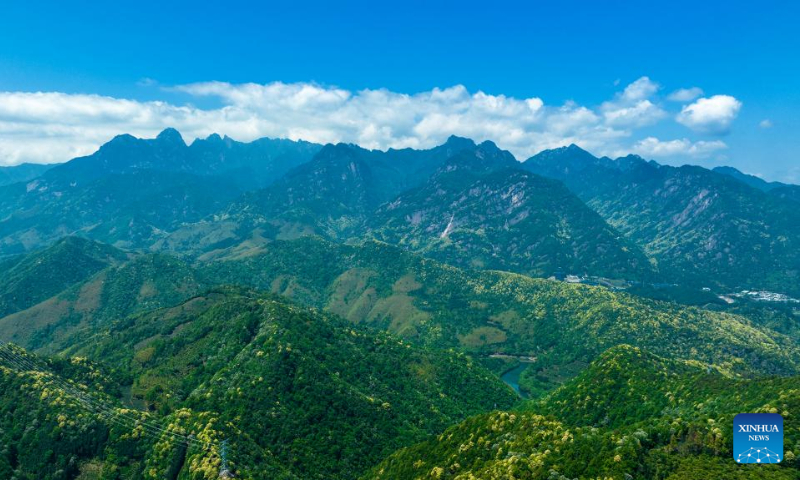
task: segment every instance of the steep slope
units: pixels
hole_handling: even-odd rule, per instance
[[[445,144],[428,150],[367,150],[352,144],[325,145],[312,160],[292,170],[269,187],[243,195],[229,206],[200,222],[185,225],[155,243],[153,248],[162,251],[185,252],[212,257],[234,245],[245,255],[274,239],[291,239],[306,235],[319,235],[339,240],[363,235],[366,221],[379,205],[406,189],[411,188],[426,180],[447,158],[464,149],[475,149],[475,144],[470,140],[452,136]]]
[[[233,469],[240,464],[252,467],[238,478],[253,479],[298,480],[267,451],[257,446],[251,438],[231,424],[223,424],[214,412],[197,412],[184,408],[166,416],[127,408],[117,399],[119,385],[103,366],[80,358],[58,359],[41,359],[13,345],[1,345],[0,350],[0,414],[0,477],[25,480],[112,479],[175,480],[179,478],[217,479],[219,475],[223,439],[236,436],[236,457],[229,462]]]
[[[222,208],[248,188],[257,188],[269,183],[289,169],[306,161],[317,151],[318,146],[301,142],[262,140],[247,145],[216,137],[196,142],[188,148],[177,131],[167,129],[155,139],[138,139],[128,135],[119,136],[102,146],[94,155],[74,159],[51,169],[29,182],[0,187],[0,255],[19,253],[42,245],[64,236],[78,233],[123,247],[146,247],[185,223],[195,222]]]
[[[226,226],[229,241],[234,243],[249,240],[247,247],[265,238],[289,239],[304,235],[315,234],[334,239],[346,239],[352,236],[361,236],[367,219],[379,205],[401,192],[426,180],[447,158],[464,149],[475,149],[475,144],[470,140],[452,137],[444,144],[429,150],[367,150],[352,144],[326,145],[311,161],[296,168],[270,187],[247,195],[238,201],[225,213],[217,216]],[[197,244],[207,245],[208,229],[216,230],[214,223],[188,227],[168,240],[171,249],[197,248]],[[213,243],[220,243],[218,235],[210,234]],[[188,235],[189,240],[182,239]]]
[[[794,185],[785,185],[787,186],[778,187],[773,189],[769,191],[769,194],[779,199],[784,200],[800,203],[800,186]]]
[[[204,282],[191,267],[179,259],[162,255],[139,255],[126,262],[112,265],[99,271],[84,281],[74,285],[62,292],[24,310],[0,318],[0,341],[10,341],[33,350],[55,351],[63,347],[64,343],[74,341],[74,336],[89,335],[98,325],[136,312],[145,311],[173,304],[194,295],[204,288]]]
[[[767,192],[777,188],[788,186],[788,185],[781,182],[769,182],[757,176],[744,173],[734,167],[725,166],[715,167],[711,171],[729,176],[754,188]]]
[[[128,258],[125,253],[107,245],[76,237],[68,237],[45,249],[7,263],[0,278],[0,318],[15,312],[26,309],[65,290],[71,286],[86,280],[104,268],[121,263]]]
[[[545,150],[522,162],[522,168],[548,178],[552,178],[560,181],[584,200],[609,189],[618,182],[621,172],[628,172],[632,165],[629,157],[624,157],[617,162],[606,157],[598,158],[574,144],[567,146],[549,150]]]
[[[724,174],[736,179],[752,187],[768,193],[775,198],[796,202],[800,202],[800,186],[774,181],[768,182],[757,176],[746,174],[732,167],[714,167],[713,172]]]
[[[544,400],[526,405],[525,411],[493,413],[472,418],[421,444],[398,452],[363,477],[372,479],[439,478],[479,478],[483,479],[526,478],[570,479],[575,478],[668,478],[672,480],[706,478],[746,478],[791,479],[800,475],[798,421],[790,412],[800,407],[800,391],[797,378],[737,381],[691,364],[665,360],[629,346],[619,346],[604,353],[585,372]],[[732,461],[732,420],[738,412],[777,412],[785,414],[785,457],[780,465],[760,465],[751,470]]]
[[[379,239],[458,266],[508,270],[538,276],[548,276],[558,272],[589,274],[620,278],[639,279],[650,275],[651,268],[643,254],[634,246],[628,243],[596,214],[559,183],[516,169],[518,164],[509,153],[500,150],[489,141],[472,150],[466,150],[450,158],[429,181],[422,186],[404,193],[379,209],[370,222],[375,236]]]
[[[745,289],[761,289],[794,294],[800,292],[797,280],[800,269],[800,211],[789,202],[749,186],[734,178],[698,167],[686,166],[678,168],[660,165],[631,156],[615,160],[595,158],[574,146],[540,154],[526,161],[523,167],[536,173],[561,180],[612,225],[642,247],[646,253],[658,262],[659,271],[672,281],[696,287],[707,286],[724,290]]]
[[[0,186],[8,185],[19,182],[25,182],[30,180],[39,176],[54,166],[55,165],[38,164],[24,163],[13,166],[0,166]]]
[[[696,360],[739,374],[766,372],[790,374],[797,371],[796,344],[791,338],[754,325],[743,317],[649,300],[606,289],[531,278],[509,273],[462,270],[428,260],[386,244],[368,241],[362,245],[338,245],[310,237],[292,241],[273,242],[259,255],[213,262],[203,268],[203,276],[217,283],[241,284],[272,291],[338,314],[355,323],[365,323],[420,343],[441,348],[458,348],[484,357],[494,353],[537,358],[530,375],[541,374],[558,384],[556,368],[568,367],[577,372],[605,349],[623,343],[644,347],[664,356]]]
[[[72,344],[112,320],[185,300],[209,285],[236,284],[271,291],[377,329],[390,331],[416,343],[439,348],[455,348],[484,357],[494,354],[537,358],[537,362],[522,374],[523,388],[542,393],[576,374],[605,349],[621,343],[630,343],[669,357],[701,361],[735,374],[751,375],[755,372],[791,373],[798,370],[796,342],[790,337],[754,324],[743,317],[653,301],[602,288],[572,285],[506,273],[462,270],[428,260],[386,244],[368,241],[362,245],[340,245],[309,236],[297,240],[273,242],[260,254],[215,261],[192,268],[179,259],[163,255],[143,255],[121,265],[104,269],[88,280],[27,309],[0,319],[0,339],[13,341],[30,348],[53,352]]]
[[[265,187],[281,177],[292,169],[309,161],[320,151],[321,145],[307,142],[282,139],[261,138],[248,143],[238,142],[226,136],[222,138],[218,135],[214,134],[205,139],[197,139],[190,145],[188,154],[192,161],[189,171],[199,175],[220,177],[231,180],[246,190]]]
[[[279,462],[302,478],[352,478],[397,448],[419,441],[472,414],[514,404],[516,397],[499,379],[464,356],[414,347],[388,335],[367,332],[336,318],[288,304],[277,298],[234,289],[217,289],[166,309],[117,321],[99,329],[97,334],[71,345],[68,353],[109,365],[122,388],[130,402],[147,402],[168,419],[188,411],[191,419],[210,415],[229,432],[230,457],[238,478],[269,478],[259,464],[238,457],[238,452],[254,449],[272,453]],[[183,475],[188,475],[199,460],[186,460]],[[163,478],[154,472],[145,478]]]
[[[388,165],[375,160],[378,154],[353,145],[338,144],[326,146],[309,162],[290,172],[273,186],[245,197],[239,204],[233,207],[232,215],[252,221],[254,225],[267,224],[270,229],[279,230],[275,233],[279,238],[308,233],[315,233],[335,238],[351,234],[363,221],[366,215],[382,201],[382,186],[397,177],[382,169],[390,169]]]

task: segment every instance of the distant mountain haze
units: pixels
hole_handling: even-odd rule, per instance
[[[501,269],[539,276],[572,273],[639,281],[668,282],[727,290],[763,289],[796,294],[800,267],[797,186],[765,182],[729,168],[670,167],[632,155],[616,159],[598,158],[574,145],[542,152],[521,163],[489,141],[479,145],[458,136],[431,150],[368,150],[352,144],[320,145],[299,141],[263,139],[244,144],[215,134],[186,145],[178,132],[169,128],[151,140],[120,134],[93,154],[51,168],[35,178],[0,187],[0,254],[8,256],[42,247],[66,235],[81,235],[123,248],[162,251],[209,258],[234,250],[242,254],[277,240],[316,234],[341,243],[374,237],[461,267]]]
[[[800,226],[792,185],[767,183],[733,170],[664,166],[634,155],[600,159],[574,145],[546,151],[522,162],[492,143],[453,137],[434,149],[370,150],[357,146],[264,139],[245,144],[215,134],[187,145],[177,131],[168,129],[152,140],[119,135],[96,152],[0,187],[0,343],[0,381],[0,478],[89,479],[104,478],[227,478],[269,479],[550,478],[738,478],[725,425],[737,411],[784,411],[790,428],[799,403],[800,329],[797,310]],[[787,429],[786,460],[764,478],[795,479],[800,451],[796,430]],[[764,288],[755,298],[733,293]],[[228,471],[221,467],[224,441]]]
[[[753,181],[744,182],[741,177],[693,166],[674,167],[661,165],[635,156],[623,157],[615,160],[595,157],[574,146],[541,153],[525,161],[523,167],[532,172],[561,181],[609,223],[642,248],[658,267],[659,271],[672,281],[700,286],[732,289],[765,289],[796,294],[800,292],[800,211],[787,193],[782,197],[752,186]]]
[[[38,164],[25,163],[13,166],[0,166],[0,186],[8,185],[19,182],[24,182],[39,176],[54,166],[55,165]]]

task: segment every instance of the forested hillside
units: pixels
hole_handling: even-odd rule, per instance
[[[192,265],[168,255],[139,255],[122,264],[111,267],[30,308],[0,319],[0,338],[31,348],[54,353],[73,344],[75,336],[86,336],[107,323],[130,314],[168,306],[192,297],[208,286],[226,284],[249,286],[289,297],[298,302],[334,313],[352,322],[391,332],[415,343],[438,348],[454,348],[484,358],[494,354],[537,359],[535,365],[523,372],[522,383],[525,390],[542,393],[576,374],[606,348],[626,342],[669,357],[701,361],[735,374],[790,373],[798,371],[796,338],[753,323],[745,317],[650,300],[603,288],[569,284],[508,273],[455,268],[380,242],[369,241],[360,245],[341,245],[310,236],[296,240],[272,242],[260,253],[241,258],[233,257]]]
[[[120,135],[95,152],[0,187],[0,343],[0,396],[0,478],[70,480],[356,479],[655,479],[662,480],[798,478],[800,385],[800,313],[796,277],[800,271],[794,185],[768,183],[734,170],[665,166],[636,157],[598,158],[575,146],[543,152],[522,164],[495,144],[454,137],[433,149],[369,150],[355,145],[264,139],[245,144],[215,135],[186,144],[178,132],[168,128],[153,140]],[[740,412],[781,412],[786,422],[786,450],[782,465],[746,469],[731,462],[731,421]]]
[[[23,163],[15,166],[4,166],[0,167],[0,186],[26,181],[36,177],[42,174],[54,165],[47,165],[27,163]]]
[[[651,277],[652,268],[642,252],[625,240],[561,184],[520,170],[516,161],[508,154],[487,141],[473,150],[466,150],[450,158],[424,185],[406,192],[381,207],[370,222],[377,238],[461,267],[505,270],[546,277],[561,272],[588,273],[616,278],[643,279]]]
[[[795,411],[800,407],[800,384],[797,377],[744,381],[730,379],[696,364],[668,361],[627,345],[608,350],[582,374],[543,400],[527,403],[522,410],[492,413],[474,417],[425,442],[394,454],[362,478],[373,479],[478,479],[539,478],[562,480],[577,478],[636,478],[682,480],[715,478],[736,479],[794,479],[800,474],[800,439]],[[785,421],[785,456],[779,465],[737,465],[732,459],[732,417],[739,412],[762,412],[783,413]]]
[[[800,219],[795,203],[787,201],[729,174],[694,166],[671,167],[633,156],[615,159],[597,158],[573,145],[567,148],[543,152],[522,163],[529,171],[562,181],[610,224],[636,243],[656,262],[661,274],[672,282],[687,284],[696,288],[711,287],[728,291],[761,289],[793,294],[799,294],[797,278],[800,267],[800,248],[798,244]]]
[[[128,261],[107,267],[86,279],[31,307],[0,319],[0,339],[13,342],[26,348],[51,352],[63,349],[68,338],[76,334],[88,335],[105,322],[121,318],[133,313],[172,305],[200,292],[206,285],[194,269],[181,260],[170,256],[148,254],[134,256]],[[37,283],[42,278],[34,278]]]
[[[168,128],[155,139],[139,139],[129,135],[118,135],[92,155],[75,159],[47,170],[29,181],[0,186],[0,256],[20,253],[44,246],[66,235],[80,234],[121,247],[145,248],[186,222],[196,222],[221,209],[245,191],[269,184],[292,168],[309,160],[321,146],[307,143],[265,139],[246,144],[215,136],[186,145],[178,132]]]
[[[373,334],[334,318],[282,302],[279,298],[232,289],[215,290],[171,308],[114,322],[89,338],[75,341],[69,352],[79,355],[70,362],[88,366],[85,357],[97,363],[89,390],[80,376],[76,388],[90,396],[101,379],[112,411],[104,416],[96,406],[101,400],[87,400],[72,394],[67,380],[48,386],[54,367],[31,368],[17,357],[28,355],[16,350],[0,358],[8,388],[3,390],[2,404],[11,409],[15,396],[28,394],[36,406],[32,411],[63,424],[51,436],[29,446],[39,453],[22,462],[15,456],[10,464],[32,478],[61,478],[55,470],[66,466],[58,463],[50,475],[36,476],[42,462],[48,464],[47,447],[61,437],[60,429],[77,434],[59,447],[63,460],[76,470],[93,465],[110,478],[127,471],[143,478],[217,478],[219,443],[228,434],[231,464],[238,478],[273,478],[270,470],[262,467],[261,460],[274,456],[275,462],[302,478],[352,478],[396,449],[422,439],[471,414],[512,405],[517,397],[504,383],[465,356],[415,347],[385,334]],[[6,441],[15,453],[26,449],[21,419],[11,418]],[[162,430],[177,422],[183,435],[192,435],[199,440],[185,445]],[[158,413],[117,412],[122,407],[138,406]],[[157,427],[140,427],[139,416],[150,416]],[[116,443],[128,439],[128,453],[115,452]],[[91,443],[83,446],[80,435],[94,435]],[[214,441],[204,440],[204,435],[213,435]],[[56,378],[72,377],[60,372]],[[103,377],[97,368],[110,373]]]
[[[128,258],[124,252],[109,246],[76,237],[66,237],[48,248],[23,257],[11,258],[2,264],[4,274],[0,278],[0,318],[10,314],[30,307],[57,294],[71,286],[84,281],[104,268],[121,263]]]

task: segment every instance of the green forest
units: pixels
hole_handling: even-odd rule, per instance
[[[306,480],[429,479],[478,480],[667,480],[800,478],[800,304],[797,298],[797,211],[792,195],[771,195],[756,181],[721,170],[669,167],[635,157],[597,158],[575,146],[547,151],[522,163],[492,142],[453,137],[431,149],[370,150],[354,145],[265,139],[244,143],[213,135],[186,145],[176,130],[166,130],[153,140],[120,135],[94,153],[51,168],[8,173],[9,182],[0,184],[0,480],[213,480],[221,478]],[[783,460],[777,465],[739,465],[733,461],[733,418],[737,413],[782,414],[785,430]],[[725,200],[693,212],[699,194]]]

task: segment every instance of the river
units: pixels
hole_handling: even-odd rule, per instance
[[[521,373],[529,366],[531,362],[521,362],[519,365],[501,375],[501,380],[511,387],[519,396],[523,398],[527,398],[526,394],[520,390],[519,385],[519,381]]]

